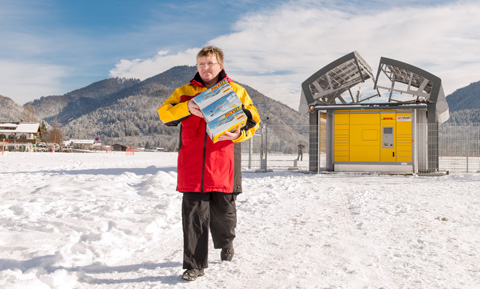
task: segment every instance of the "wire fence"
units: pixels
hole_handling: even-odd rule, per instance
[[[257,132],[255,136],[242,144],[242,169],[258,171],[266,170],[295,170],[308,171],[311,166],[309,158],[309,149],[312,145],[320,149],[318,160],[312,160],[321,163],[313,164],[317,167],[325,167],[325,151],[327,140],[321,132],[319,139],[309,139],[309,129],[318,129],[308,125],[294,127],[297,133],[294,137],[291,132],[284,132],[284,127],[264,124]],[[428,166],[432,166],[430,159],[438,160],[439,171],[476,173],[480,172],[480,124],[474,124],[467,126],[463,126],[451,124],[428,125],[428,130],[435,133],[427,134],[425,125],[417,125],[417,133],[420,138],[424,136],[426,140],[416,140],[427,145],[428,149],[418,151],[418,160],[428,160]],[[320,124],[319,130],[325,130]],[[420,171],[422,168],[422,161],[420,161]],[[300,149],[299,144],[305,145]],[[429,145],[434,143],[438,145],[433,146]]]
[[[480,172],[480,124],[476,124],[468,126],[448,125],[440,125],[438,134],[439,142],[439,166],[444,170],[456,172]]]

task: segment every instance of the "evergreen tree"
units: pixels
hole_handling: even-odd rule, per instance
[[[44,121],[42,121],[40,126],[41,132],[41,136],[40,138],[42,142],[46,142],[46,138],[48,133],[48,129],[46,125],[46,122]]]

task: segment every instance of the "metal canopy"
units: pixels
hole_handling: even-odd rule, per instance
[[[382,97],[379,89],[387,89],[388,98],[383,98],[383,103],[428,103],[429,123],[444,123],[449,117],[448,104],[445,97],[441,83],[441,79],[430,73],[415,66],[392,59],[382,57],[379,66],[375,79],[370,67],[358,53],[354,51],[332,62],[315,73],[302,83],[302,87],[299,111],[306,114],[310,109],[321,110],[323,106],[332,105],[338,105],[339,110],[345,105],[366,103],[375,96]],[[364,82],[371,78],[374,84],[373,89],[377,93],[370,96],[363,96],[359,91],[354,96],[351,91],[352,87]],[[389,83],[386,87],[378,83],[380,76],[385,76]],[[402,84],[400,88],[397,84]],[[349,94],[345,94],[348,90]]]
[[[386,89],[389,93],[388,102],[395,102],[406,103],[410,102],[419,103],[427,103],[429,112],[428,123],[442,123],[449,119],[449,111],[440,78],[424,70],[406,63],[396,60],[382,57],[380,62],[375,81],[375,89]],[[378,84],[382,72],[390,82],[390,86],[382,86]],[[394,92],[402,96],[402,99],[395,99]],[[403,84],[402,88],[395,87],[397,83]]]
[[[373,79],[372,69],[358,53],[354,51],[332,62],[315,73],[302,83],[302,88],[301,111],[308,110],[308,106],[319,104],[323,104],[327,105],[334,104],[345,104],[358,103],[367,99],[362,99],[359,93],[354,96],[350,90],[354,86],[368,79]],[[349,91],[349,96],[341,96],[345,91]]]

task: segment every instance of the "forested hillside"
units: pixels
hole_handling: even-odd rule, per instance
[[[447,123],[453,123],[459,125],[469,125],[476,124],[476,125],[480,124],[480,109],[467,109],[463,110],[459,110],[452,113],[450,113],[450,118]]]
[[[450,117],[447,123],[454,123],[460,125],[469,125],[474,123],[476,124],[480,123],[480,81],[471,83],[471,84],[463,88],[458,89],[447,97],[447,101],[449,105]]]
[[[475,109],[480,109],[480,80],[465,87],[458,89],[448,96],[447,95],[447,100],[449,107],[450,112],[454,112],[462,110]]]
[[[21,119],[21,114],[23,110],[23,108],[17,104],[11,99],[0,95],[0,121],[9,122],[14,122],[19,121],[20,117]]]

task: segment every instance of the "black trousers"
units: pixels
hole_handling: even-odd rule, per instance
[[[211,232],[214,248],[218,249],[227,247],[231,245],[235,237],[235,230],[237,221],[236,208],[236,200],[237,194],[231,193],[209,192],[211,193],[183,193],[182,208],[182,216],[184,240],[184,254],[183,269],[201,269],[208,268],[208,249],[209,229]]]

